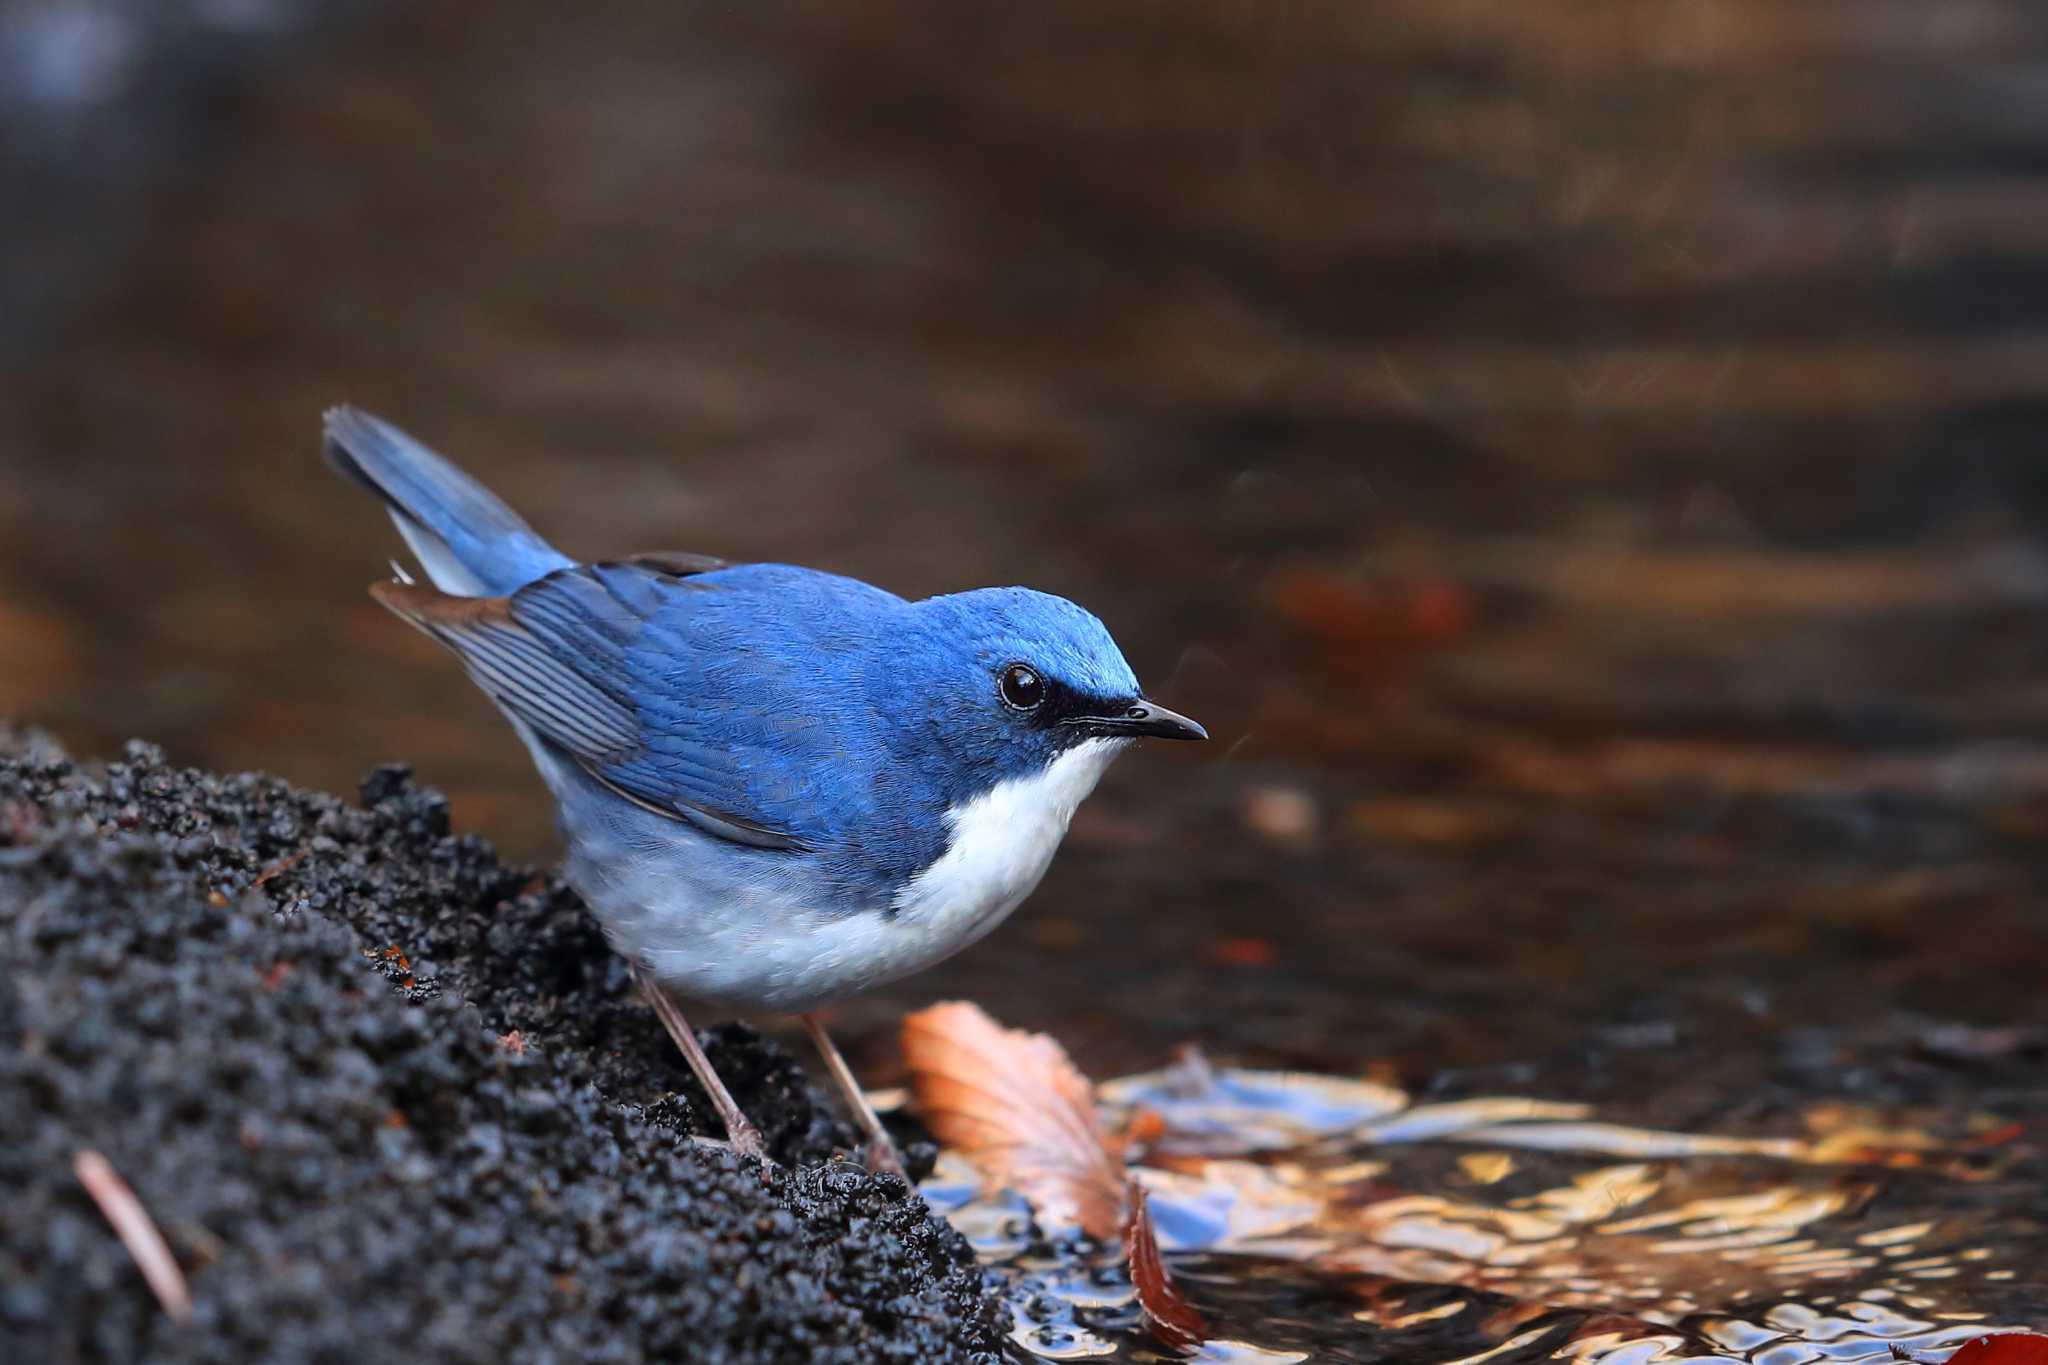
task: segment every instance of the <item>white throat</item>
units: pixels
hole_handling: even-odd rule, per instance
[[[1130,741],[1092,737],[1070,749],[1036,775],[1007,780],[979,796],[949,810],[945,816],[954,836],[946,852],[898,893],[895,904],[908,925],[956,940],[963,947],[989,931],[1030,894],[1042,877],[1079,804],[1092,791],[1109,764]]]

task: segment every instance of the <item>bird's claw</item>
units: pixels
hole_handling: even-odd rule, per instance
[[[892,1174],[909,1183],[907,1171],[893,1143],[880,1138],[865,1143],[863,1150],[864,1165],[873,1174]]]
[[[737,1156],[755,1158],[765,1165],[775,1164],[769,1154],[764,1140],[758,1131],[750,1125],[723,1138],[702,1134],[687,1134],[685,1140],[698,1147],[732,1153]]]
[[[772,1160],[760,1131],[750,1122],[743,1120],[739,1123],[728,1126],[729,1143],[735,1153],[743,1157],[751,1157],[770,1165]]]

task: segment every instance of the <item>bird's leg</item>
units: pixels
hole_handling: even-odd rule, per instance
[[[733,1149],[741,1155],[769,1160],[766,1145],[759,1131],[744,1114],[716,1073],[686,1020],[670,995],[636,962],[631,968],[634,981],[683,1055],[720,1116]]]
[[[845,1060],[827,1034],[817,1013],[805,1013],[800,1016],[816,1048],[867,1136],[866,1163],[871,1171],[886,1171],[908,1179],[907,1174],[894,1144]]]

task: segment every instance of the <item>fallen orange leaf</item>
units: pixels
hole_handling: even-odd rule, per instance
[[[1129,1185],[1126,1198],[1130,1213],[1124,1235],[1125,1252],[1138,1302],[1148,1329],[1160,1344],[1175,1351],[1188,1352],[1200,1346],[1207,1338],[1207,1324],[1198,1310],[1178,1291],[1161,1257],[1149,1210],[1149,1202],[1143,1188],[1133,1181]]]
[[[1002,1028],[976,1005],[947,1001],[910,1015],[903,1023],[902,1046],[918,1111],[939,1141],[971,1159],[991,1186],[1015,1188],[1048,1220],[1076,1223],[1090,1235],[1105,1241],[1117,1235],[1123,1223],[1126,1176],[1120,1159],[1112,1152],[1094,1106],[1092,1087],[1051,1037]]]

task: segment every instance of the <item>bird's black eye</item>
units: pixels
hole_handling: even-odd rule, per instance
[[[1046,689],[1044,681],[1034,669],[1022,664],[1011,664],[1005,668],[1000,679],[1000,691],[1004,702],[1017,709],[1027,711],[1037,708],[1044,700]]]

